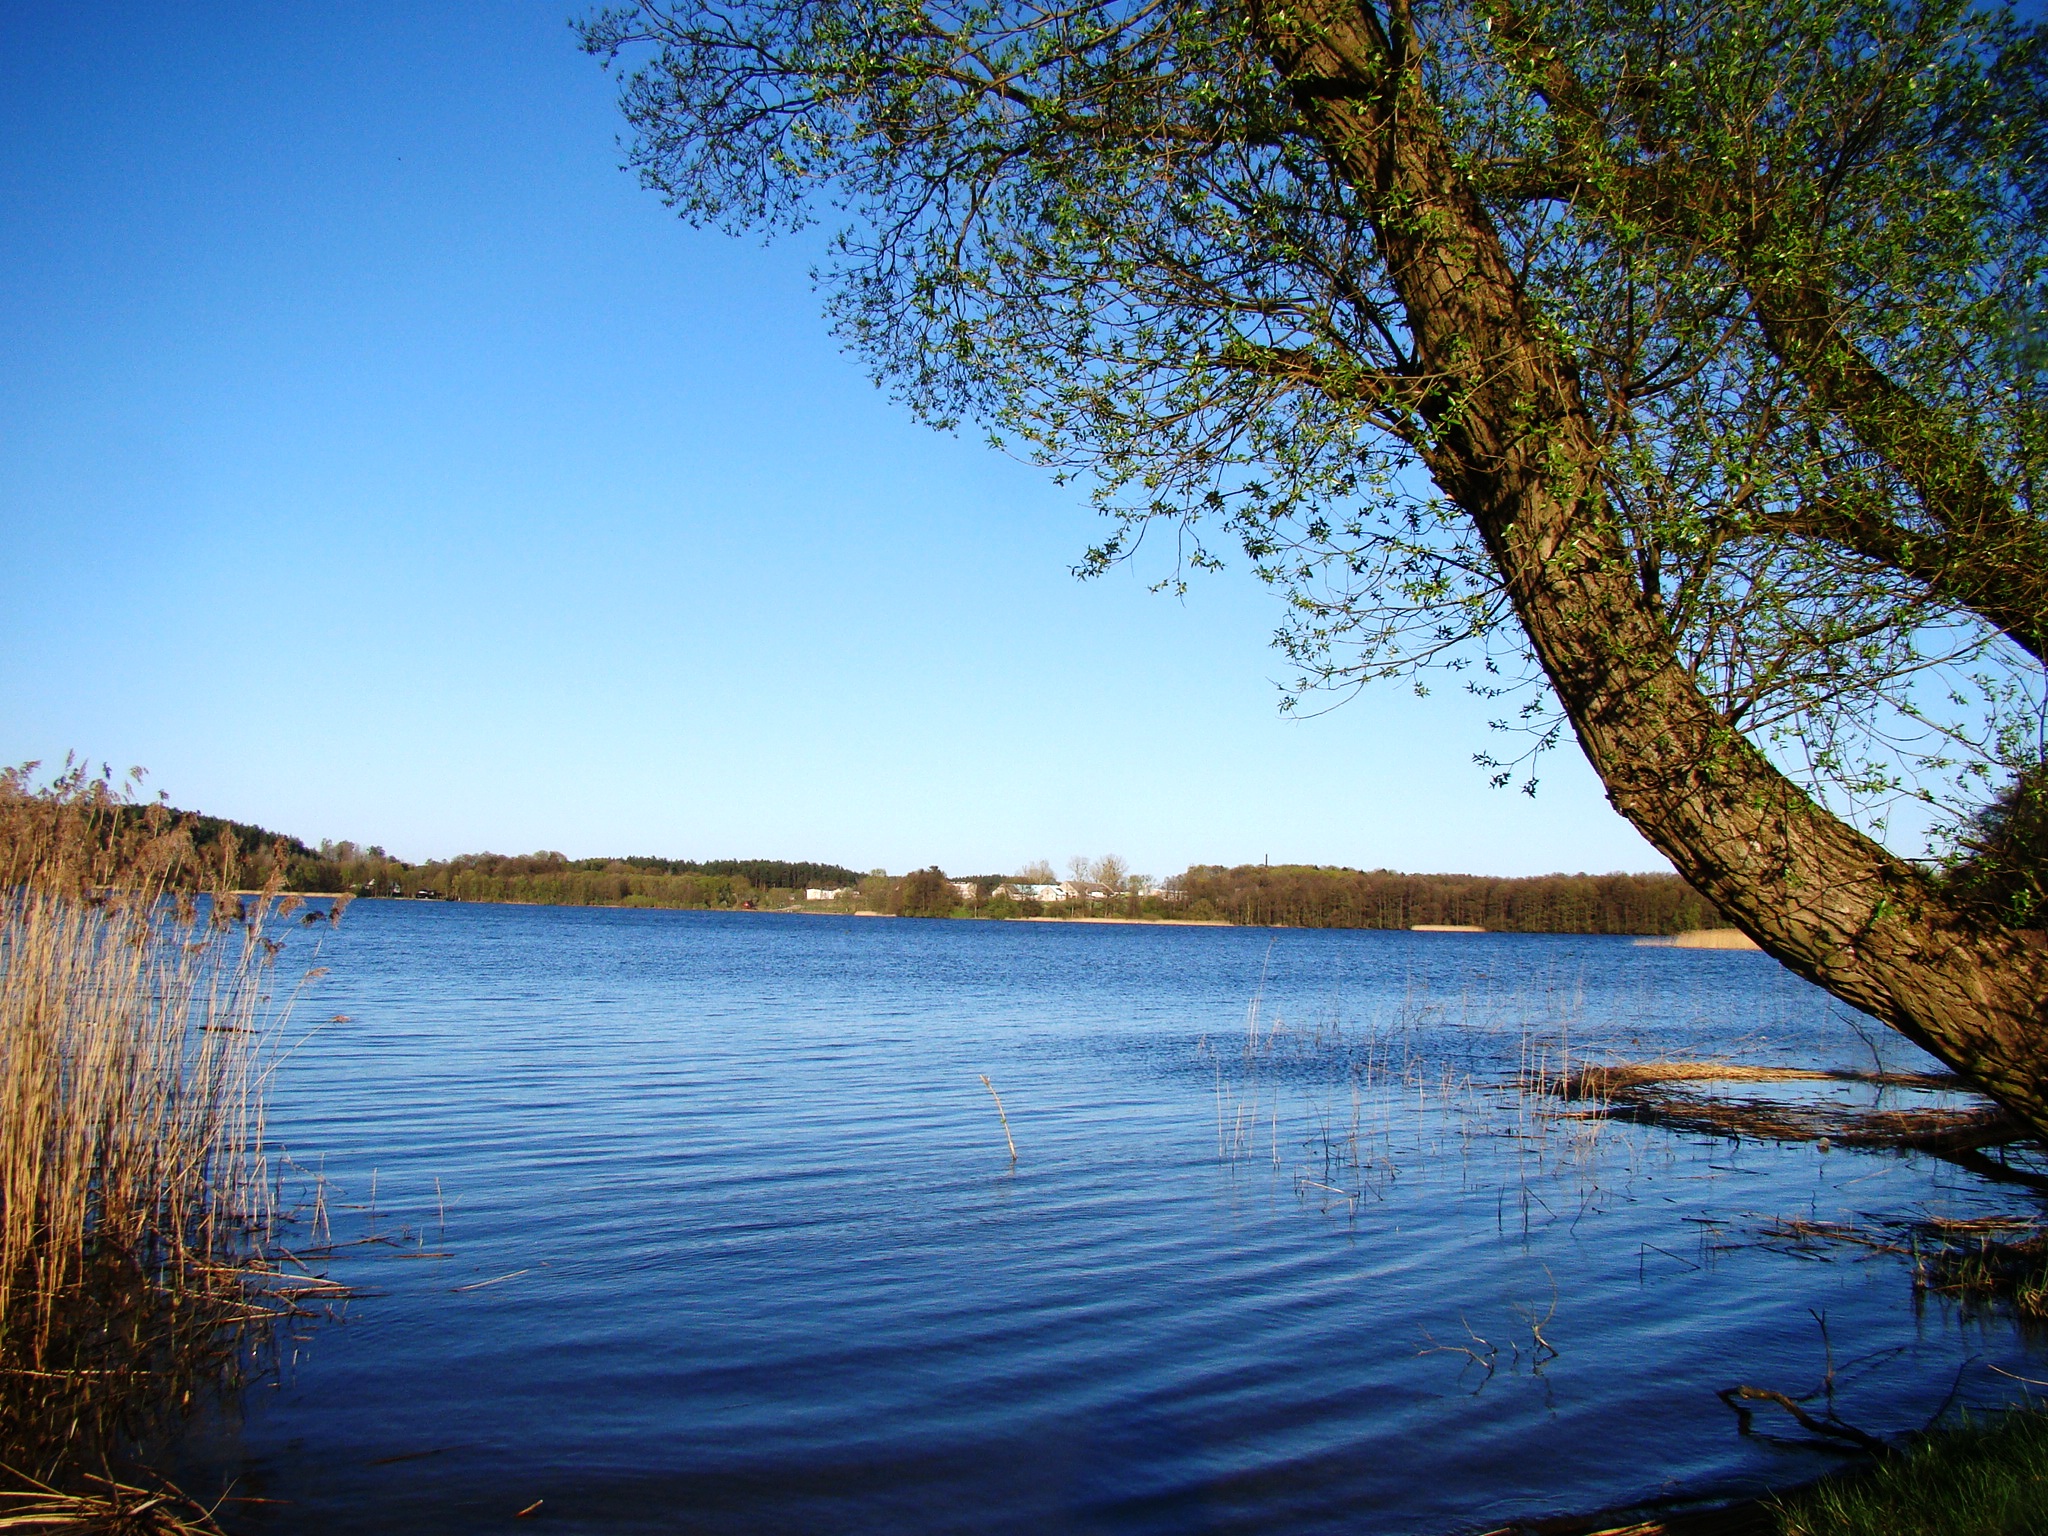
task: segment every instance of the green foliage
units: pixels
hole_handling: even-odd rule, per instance
[[[948,917],[962,904],[959,892],[936,865],[907,874],[898,884],[895,909],[898,914],[907,917]]]
[[[1959,855],[1946,872],[1946,882],[1952,891],[2009,927],[2040,928],[2048,924],[2048,766],[2037,766],[2022,773],[1967,822],[1959,839]]]
[[[2048,1413],[2015,1409],[1989,1422],[1969,1422],[1929,1437],[1906,1456],[1881,1464],[1862,1476],[1826,1482],[1779,1501],[1775,1511],[1783,1536],[2048,1536]]]
[[[626,904],[686,908],[735,908],[772,890],[801,889],[809,885],[852,886],[860,879],[849,869],[828,863],[769,860],[679,860],[645,856],[572,860],[555,851],[525,855],[471,854],[416,865],[393,859],[380,848],[362,849],[351,843],[325,844],[316,852],[291,839],[288,847],[301,851],[288,859],[289,887],[296,890],[357,891],[373,895],[410,894],[423,889],[462,899],[574,905]]]
[[[1935,1230],[1920,1249],[1920,1280],[1929,1290],[1975,1303],[1995,1303],[2007,1306],[2018,1316],[2038,1322],[2048,1320],[2048,1234],[2038,1231],[2012,1238],[1981,1231]]]
[[[1556,462],[1558,483],[1584,486],[1586,515],[1625,549],[1643,599],[1691,679],[1725,718],[1836,806],[1875,826],[1903,795],[1968,813],[1990,789],[2040,761],[2048,622],[2041,321],[2048,267],[2043,32],[2006,10],[1962,0],[1450,0],[1357,14],[1362,27],[1413,52],[1418,112],[1440,128],[1455,174],[1436,194],[1476,200],[1590,417],[1598,463]],[[1433,214],[1390,203],[1313,132],[1262,38],[1260,4],[891,0],[646,0],[586,20],[585,47],[620,66],[633,165],[688,220],[774,231],[830,216],[840,225],[825,275],[838,331],[913,410],[942,427],[973,417],[1063,475],[1089,475],[1115,528],[1082,562],[1101,571],[1164,523],[1178,553],[1168,586],[1233,544],[1286,602],[1279,638],[1308,690],[1447,669],[1541,747],[1560,723],[1524,648],[1495,551],[1429,474],[1467,428],[1507,441],[1533,423],[1469,420],[1461,384],[1421,365],[1417,312],[1384,255],[1388,235],[1427,229]],[[1400,82],[1385,81],[1310,83],[1368,98]],[[1480,757],[1506,783],[1520,756]]]

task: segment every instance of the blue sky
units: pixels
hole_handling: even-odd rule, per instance
[[[979,445],[913,425],[829,339],[807,276],[815,241],[760,245],[687,229],[622,171],[611,80],[576,50],[559,4],[57,6],[0,4],[0,757],[138,762],[175,801],[309,837],[352,837],[415,858],[472,850],[821,858],[867,867],[1005,871],[1031,858],[1115,851],[1156,875],[1196,862],[1299,861],[1503,873],[1666,866],[1607,806],[1575,750],[1551,755],[1536,799],[1489,789],[1471,754],[1489,745],[1485,709],[1447,689],[1425,702],[1386,687],[1317,720],[1280,717],[1275,599],[1238,570],[1198,582],[1184,602],[1148,593],[1155,565],[1080,584],[1067,571],[1100,528],[1081,493]]]

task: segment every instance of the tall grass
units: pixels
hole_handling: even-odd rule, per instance
[[[245,1362],[250,1326],[274,1315],[272,1187],[264,1153],[264,1047],[283,1017],[271,994],[278,928],[295,904],[275,891],[236,893],[233,843],[202,868],[186,830],[155,806],[138,815],[125,794],[76,766],[38,787],[29,768],[0,771],[0,1463],[56,1487],[109,1471]]]
[[[1968,1421],[1929,1436],[1906,1455],[1882,1462],[1861,1476],[1826,1481],[1773,1503],[1781,1536],[2048,1536],[2048,1415],[2036,1410],[2012,1410],[1990,1420]]]

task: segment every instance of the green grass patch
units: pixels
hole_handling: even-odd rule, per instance
[[[1912,1451],[1856,1477],[1822,1483],[1773,1502],[1783,1536],[2048,1536],[2048,1411],[2012,1410],[1988,1420],[1968,1421],[1925,1438]]]

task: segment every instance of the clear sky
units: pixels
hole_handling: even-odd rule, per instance
[[[1490,788],[1471,756],[1490,745],[1485,709],[1447,689],[1422,702],[1391,686],[1312,721],[1278,715],[1277,601],[1238,570],[1200,581],[1184,602],[1146,592],[1157,565],[1082,584],[1067,572],[1100,528],[1081,494],[976,443],[916,427],[829,339],[807,276],[815,241],[762,246],[685,228],[623,172],[611,80],[576,50],[559,4],[0,4],[0,757],[141,763],[175,802],[314,839],[352,837],[415,858],[474,850],[816,858],[896,871],[933,862],[959,874],[1114,850],[1155,875],[1196,862],[1298,861],[1500,873],[1666,867],[1607,806],[1575,749],[1551,755],[1536,799]]]

